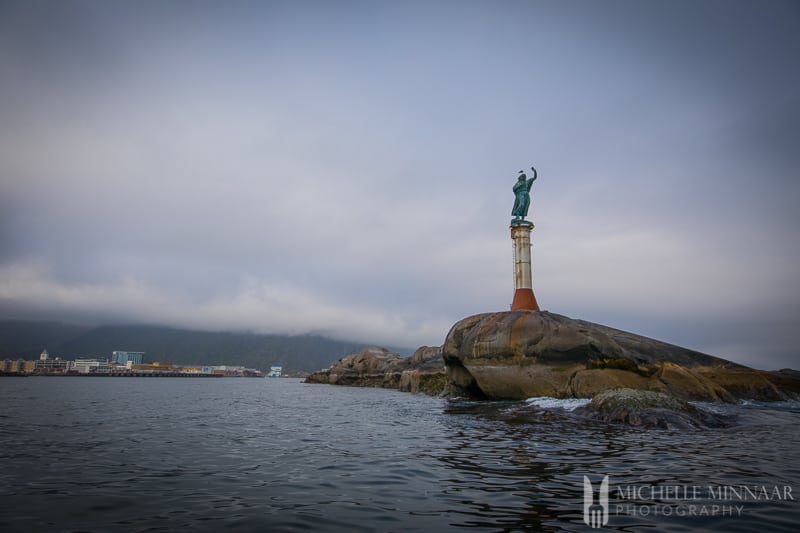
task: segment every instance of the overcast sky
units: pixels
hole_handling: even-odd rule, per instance
[[[512,243],[508,227],[517,171],[535,165],[540,173],[532,191],[534,290],[543,309],[624,329],[761,368],[800,367],[797,333],[800,329],[800,3],[791,0],[513,1],[216,1],[23,1],[0,1],[0,318],[54,318],[73,323],[148,323],[216,330],[325,334],[342,339],[409,347],[441,344],[452,323],[476,313],[508,309],[513,295]]]

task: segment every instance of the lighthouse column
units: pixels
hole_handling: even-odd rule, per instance
[[[514,220],[510,226],[511,236],[514,242],[515,291],[513,301],[511,305],[511,310],[529,310],[540,311],[539,307],[532,289],[531,251],[530,234],[534,226],[532,222],[521,220]]]

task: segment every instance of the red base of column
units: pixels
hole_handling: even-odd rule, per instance
[[[532,289],[523,288],[519,288],[515,290],[513,301],[511,305],[511,311],[520,310],[527,310],[540,311],[539,307]]]

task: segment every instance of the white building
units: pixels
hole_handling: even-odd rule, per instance
[[[72,369],[82,374],[105,372],[111,372],[111,366],[108,361],[95,359],[75,359],[72,365]]]

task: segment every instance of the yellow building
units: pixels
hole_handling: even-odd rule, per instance
[[[157,371],[161,372],[168,371],[174,371],[178,369],[169,363],[165,363],[153,362],[154,363],[140,364],[132,364],[130,368],[135,371]]]
[[[21,359],[14,360],[8,360],[0,361],[0,371],[8,373],[19,373],[23,372],[25,360]]]

